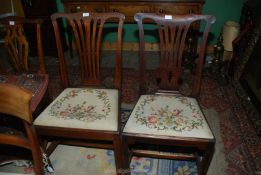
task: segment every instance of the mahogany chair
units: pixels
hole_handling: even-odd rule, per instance
[[[8,52],[10,56],[10,60],[16,72],[21,73],[30,72],[28,60],[29,50],[29,46],[28,42],[24,33],[24,25],[34,25],[36,33],[38,53],[38,57],[39,67],[38,72],[42,74],[46,74],[46,70],[44,60],[43,49],[42,44],[41,25],[42,21],[39,19],[26,19],[22,17],[18,16],[7,16],[9,17],[1,18],[0,22],[3,26],[6,33],[5,35],[4,42]]]
[[[161,15],[146,13],[137,13],[134,18],[138,24],[140,43],[140,87],[143,94],[148,90],[147,73],[149,72],[146,66],[146,61],[151,61],[145,56],[144,43],[144,31],[143,24],[144,20],[154,23],[157,27],[160,45],[160,58],[159,67],[155,72],[155,81],[160,89],[155,94],[149,95],[141,95],[132,112],[123,130],[122,136],[122,140],[125,159],[125,168],[129,167],[130,161],[133,155],[146,157],[181,160],[195,160],[198,165],[198,170],[199,174],[206,174],[213,155],[215,139],[212,133],[196,99],[200,91],[201,77],[203,68],[205,51],[210,26],[215,22],[215,17],[208,15],[187,15],[181,16]],[[185,74],[185,72],[182,63],[187,34],[191,26],[195,30],[195,26],[199,27],[199,21],[204,21],[204,28],[202,41],[198,43],[198,56],[196,61],[197,65],[196,70],[192,72],[191,76]],[[187,88],[184,92],[184,87],[188,87],[189,84],[193,88]]]
[[[46,149],[49,155],[56,147],[60,143],[65,144],[110,149],[114,150],[116,166],[117,170],[121,168],[122,164],[120,138],[120,100],[121,78],[121,70],[122,62],[121,58],[122,42],[122,29],[125,17],[122,13],[87,13],[79,12],[77,13],[56,13],[51,16],[55,34],[58,53],[59,58],[61,79],[64,89],[60,94],[36,119],[34,123],[38,132],[44,140],[48,140],[53,143]],[[104,88],[102,85],[101,74],[101,47],[102,35],[108,22],[113,22],[115,25],[110,30],[114,29],[117,34],[117,47],[115,51],[115,59],[114,75],[114,85],[113,89]],[[60,37],[60,30],[56,20],[64,19],[70,27],[74,34],[75,41],[79,57],[80,85],[76,87],[72,87],[68,72]]]
[[[10,118],[20,120],[24,130],[18,130],[12,126],[6,125],[1,124],[0,133],[0,145],[10,145],[18,147],[25,149],[31,150],[34,167],[35,175],[43,175],[44,173],[43,166],[42,155],[37,135],[35,129],[33,125],[32,112],[30,106],[31,101],[32,97],[32,93],[31,92],[10,84],[6,84],[0,83],[0,118]]]
[[[4,43],[9,54],[9,60],[15,71],[1,73],[7,75],[15,75],[18,77],[14,77],[12,83],[25,88],[31,90],[33,94],[33,98],[31,104],[31,109],[36,116],[41,110],[41,107],[44,106],[44,103],[48,103],[48,98],[49,98],[47,90],[49,79],[47,73],[46,75],[46,70],[44,60],[43,49],[42,45],[41,24],[41,20],[33,19],[26,19],[22,17],[16,16],[9,16],[1,19],[0,22],[5,32]],[[30,67],[29,59],[29,55],[30,47],[28,43],[27,39],[24,33],[24,25],[29,25],[35,28],[36,37],[37,41],[38,57],[37,56],[39,67],[35,68]]]

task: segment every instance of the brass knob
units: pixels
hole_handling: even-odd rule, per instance
[[[70,11],[73,13],[80,11],[81,7],[79,6],[75,6],[73,7],[72,7]]]
[[[165,13],[165,10],[161,9],[160,8],[159,13]]]
[[[119,10],[118,9],[114,9],[111,11],[115,12],[119,12]]]
[[[189,14],[194,14],[194,12],[191,8],[189,11]]]

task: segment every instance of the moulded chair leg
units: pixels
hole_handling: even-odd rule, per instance
[[[123,170],[123,164],[122,151],[121,142],[120,135],[115,135],[114,138],[113,142],[114,146],[115,163],[116,167],[116,173],[117,175],[121,175]]]
[[[44,175],[43,166],[43,162],[42,161],[44,160],[40,159],[38,159],[40,158],[36,156],[34,157],[33,155],[34,168],[35,174],[38,175]]]
[[[199,167],[198,169],[199,171],[199,175],[206,175],[208,170],[208,168],[211,162],[213,156],[214,150],[214,144],[211,144],[208,148],[208,149],[204,151],[204,155],[200,158],[201,160],[197,162],[199,162],[199,166],[198,164]]]
[[[37,139],[38,141],[34,128],[31,128],[30,130],[27,128],[32,126],[25,126],[29,139],[30,137],[32,141],[32,143],[31,143],[33,147],[32,148],[32,159],[33,157],[34,170],[36,175],[44,175],[43,166],[43,162],[42,153],[40,147],[38,147],[39,145],[39,143],[37,143]]]
[[[130,175],[131,174],[130,169],[131,158],[130,153],[127,142],[126,141],[123,136],[122,143],[122,151],[123,163],[124,169],[123,167],[124,173],[122,174],[126,175]]]

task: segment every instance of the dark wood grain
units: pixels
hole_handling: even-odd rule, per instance
[[[11,118],[17,118],[22,120],[25,130],[25,137],[18,135],[8,133],[0,133],[0,144],[11,145],[28,149],[32,151],[33,162],[36,175],[43,175],[44,173],[43,169],[42,154],[40,148],[39,141],[34,127],[32,121],[33,121],[32,116],[32,112],[30,109],[30,104],[32,96],[32,93],[23,89],[19,88],[19,87],[8,84],[0,84],[0,113],[1,113],[0,117],[2,117],[2,114],[7,114]]]

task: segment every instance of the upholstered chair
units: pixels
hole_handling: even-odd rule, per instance
[[[199,175],[206,174],[214,151],[215,138],[199,105],[197,98],[199,94],[208,34],[211,26],[216,19],[210,15],[197,15],[193,14],[187,15],[171,15],[144,13],[137,13],[134,18],[137,22],[139,31],[140,47],[140,85],[141,95],[134,108],[124,128],[122,141],[125,159],[125,168],[129,168],[132,155],[144,157],[158,158],[180,160],[193,160],[197,162]],[[146,57],[145,46],[145,37],[146,31],[143,24],[147,22],[154,23],[156,27],[155,36],[159,37],[160,55],[159,67],[152,73],[146,66],[146,62],[150,62],[150,58]],[[187,47],[188,35],[193,30],[195,38],[202,39],[194,46],[196,49],[195,69],[191,70],[187,70],[184,66],[184,52]],[[153,77],[155,82],[159,88],[154,94],[148,93],[148,81],[149,75]],[[199,24],[203,31],[201,36],[199,30]]]
[[[123,14],[117,13],[97,13],[80,12],[76,13],[56,13],[51,16],[55,34],[60,67],[61,82],[64,89],[59,95],[36,119],[34,123],[38,133],[42,136],[42,139],[51,142],[50,146],[46,150],[50,155],[57,145],[61,144],[65,144],[110,149],[114,150],[116,167],[119,170],[122,166],[122,154],[120,142],[120,101],[121,79],[121,67],[122,31],[123,23],[125,18]],[[115,64],[113,67],[114,83],[112,88],[105,88],[102,83],[101,76],[101,71],[103,67],[101,65],[101,42],[106,27],[109,22],[115,23],[110,30],[116,31],[117,41],[117,45],[115,49],[115,56],[112,60]],[[58,25],[57,20],[64,19],[72,32],[79,60],[79,69],[80,81],[78,85],[73,85],[68,69],[61,42],[60,36],[61,30]]]

